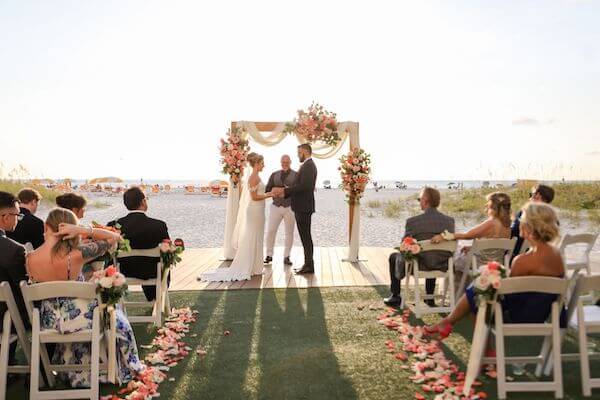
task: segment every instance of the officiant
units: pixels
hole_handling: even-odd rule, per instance
[[[290,260],[290,255],[293,243],[295,220],[294,214],[291,208],[291,198],[286,198],[281,197],[274,198],[269,211],[269,218],[267,230],[266,256],[265,263],[268,264],[272,262],[276,235],[282,220],[284,221],[285,233],[284,265],[289,266],[293,264]],[[294,182],[296,178],[297,172],[291,169],[291,159],[289,155],[283,155],[281,158],[281,169],[271,174],[265,189],[266,192],[270,192],[274,187],[284,187],[291,186]]]

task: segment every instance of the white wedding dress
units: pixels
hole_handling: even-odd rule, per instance
[[[265,184],[260,180],[256,186],[249,188],[247,183],[243,185],[239,211],[234,232],[234,238],[237,238],[237,244],[234,243],[236,250],[235,256],[229,268],[219,268],[208,271],[200,275],[200,280],[211,281],[227,281],[250,280],[253,275],[260,275],[263,271],[263,246],[265,222],[265,200],[255,201],[251,198],[250,191],[254,191],[260,195],[265,195]]]

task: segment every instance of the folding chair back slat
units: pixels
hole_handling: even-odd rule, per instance
[[[69,343],[69,335],[54,331],[49,332],[42,330],[41,325],[40,311],[36,306],[34,302],[62,297],[89,300],[97,299],[100,305],[100,298],[96,292],[96,285],[92,283],[71,281],[47,282],[30,285],[23,281],[20,287],[32,322],[32,343],[30,383],[30,400],[47,399],[58,399],[81,398],[98,399],[99,393],[100,347],[102,338],[101,327],[100,306],[93,309],[92,325],[91,329],[73,333],[74,342],[80,342],[84,339],[91,343],[90,364],[78,366],[79,370],[89,369],[91,380],[89,389],[59,390],[40,390],[40,358],[43,365],[47,380],[50,386],[54,386],[53,368],[44,343]]]
[[[455,306],[454,283],[454,276],[453,255],[457,248],[457,241],[443,241],[437,244],[433,243],[429,240],[419,242],[422,248],[421,254],[434,251],[439,252],[448,252],[448,269],[445,271],[437,270],[429,271],[420,269],[420,265],[418,259],[413,261],[413,270],[410,269],[410,264],[405,262],[406,276],[406,288],[405,297],[409,296],[410,275],[413,275],[414,282],[415,313],[418,318],[425,314],[432,313],[451,312]],[[419,282],[420,278],[431,279],[444,278],[444,289],[441,300],[443,303],[448,296],[450,305],[446,306],[442,305],[434,307],[430,307],[424,308],[424,304],[421,304],[421,300],[435,300],[436,297],[441,297],[434,294],[427,294],[422,297],[420,293]]]
[[[550,322],[518,324],[513,323],[505,324],[503,317],[503,310],[499,301],[495,301],[495,324],[498,397],[505,400],[508,391],[553,391],[556,398],[563,398],[563,392],[562,369],[560,363],[561,354],[560,314],[560,310],[568,289],[568,280],[563,278],[535,276],[504,278],[496,292],[500,295],[531,292],[553,294],[559,296],[551,305]],[[505,349],[505,340],[506,336],[546,336],[546,342],[553,350],[553,359],[558,362],[554,372],[553,381],[549,382],[506,382],[506,364],[519,357],[506,358]],[[539,366],[542,362],[545,351],[543,347],[539,356],[535,357]]]
[[[148,280],[127,277],[128,284],[133,285],[154,286],[156,291],[156,297],[154,301],[146,302],[129,302],[124,300],[122,303],[125,313],[127,307],[139,306],[152,307],[152,315],[148,316],[128,316],[130,323],[152,323],[157,327],[162,325],[162,320],[163,314],[168,317],[170,305],[167,286],[162,277],[162,262],[160,258],[160,246],[149,249],[132,249],[128,252],[122,252],[117,255],[117,266],[120,267],[119,262],[125,259],[133,257],[159,258],[156,267],[156,278],[146,279]]]

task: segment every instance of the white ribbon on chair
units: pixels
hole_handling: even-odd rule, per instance
[[[481,363],[487,343],[490,329],[485,320],[488,308],[492,306],[487,302],[482,302],[478,308],[473,336],[472,344],[465,378],[463,393],[469,393],[474,382],[479,374],[481,366]]]
[[[105,304],[101,304],[101,311],[107,310],[105,317],[108,316],[109,322],[108,330],[104,331],[107,350],[107,378],[111,383],[115,384],[117,380],[116,342],[116,311],[114,306],[108,306]]]

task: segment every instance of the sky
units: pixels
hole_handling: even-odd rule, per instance
[[[0,0],[0,160],[4,173],[23,164],[32,177],[87,178],[110,175],[130,179],[210,179],[220,177],[218,144],[233,120],[286,121],[293,119],[297,110],[317,101],[338,115],[339,120],[359,121],[361,146],[371,154],[375,180],[407,180],[600,179],[600,1],[352,1],[106,1],[48,1]],[[265,174],[276,169],[281,153],[295,154],[296,140],[290,137],[277,147],[251,146],[266,157]],[[321,179],[337,179],[337,157],[317,163]]]

